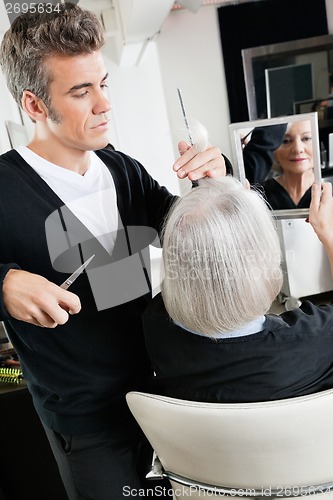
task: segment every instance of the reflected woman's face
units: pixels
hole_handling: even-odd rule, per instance
[[[289,123],[281,146],[274,151],[274,157],[278,164],[280,165],[284,172],[297,173],[301,174],[313,168],[313,153],[312,144],[311,125],[309,121],[300,121],[300,122]]]

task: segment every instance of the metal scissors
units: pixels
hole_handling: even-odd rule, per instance
[[[60,285],[60,288],[67,290],[78,277],[81,274],[91,261],[94,258],[95,254],[88,259],[72,274]]]

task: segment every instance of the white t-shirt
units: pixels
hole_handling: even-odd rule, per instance
[[[22,157],[50,187],[64,203],[101,243],[111,255],[113,249],[117,231],[120,223],[120,218],[118,214],[117,197],[114,182],[111,174],[105,165],[94,152],[90,152],[91,158],[89,168],[83,176],[77,173],[52,163],[46,160],[24,146],[18,146],[17,151]]]

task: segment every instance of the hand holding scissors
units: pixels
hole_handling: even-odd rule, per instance
[[[70,276],[59,286],[43,277],[39,275],[21,270],[12,269],[8,271],[3,283],[3,302],[7,311],[13,318],[42,327],[49,328],[54,328],[67,322],[70,314],[77,314],[81,308],[80,300],[78,296],[67,290],[69,287],[87,266],[92,259],[92,256]]]

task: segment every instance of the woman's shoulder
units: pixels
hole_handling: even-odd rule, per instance
[[[291,336],[292,333],[313,336],[316,335],[320,335],[326,332],[333,336],[333,306],[330,304],[317,305],[307,300],[302,302],[301,306],[290,311],[285,311],[279,315],[273,314],[267,314],[265,326],[266,330],[275,331],[280,334],[284,332]]]

